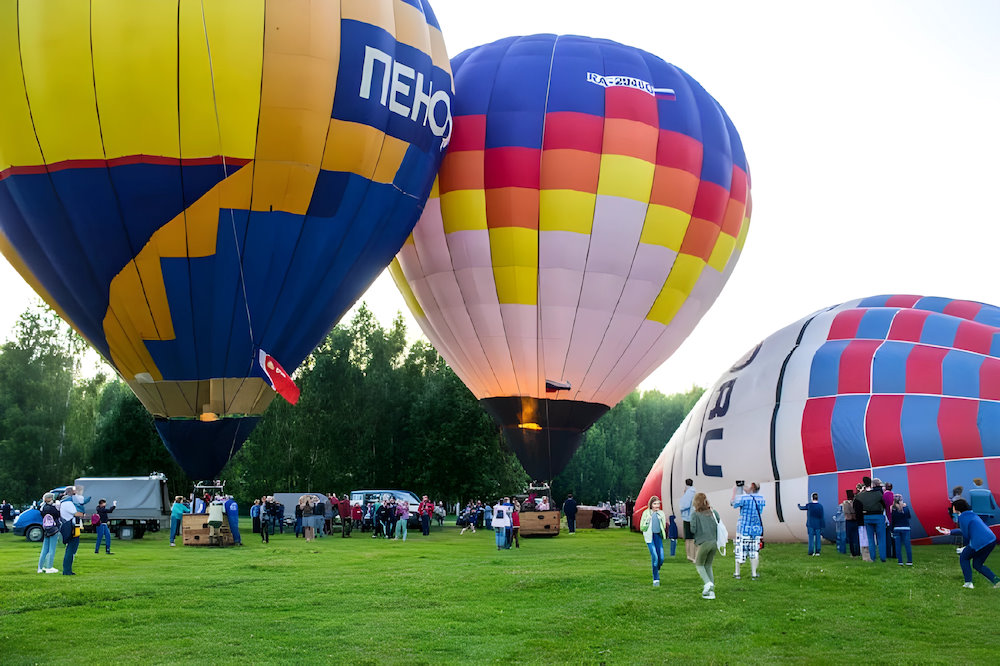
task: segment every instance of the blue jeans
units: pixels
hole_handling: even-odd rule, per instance
[[[60,535],[58,532],[50,537],[43,537],[41,554],[39,559],[38,568],[42,569],[53,568],[55,553]]]
[[[80,537],[74,537],[66,544],[63,562],[63,575],[73,575],[72,566],[74,558],[79,546]]]
[[[502,548],[506,548],[506,528],[502,527],[494,527],[496,544],[498,550]]]
[[[425,536],[429,535],[430,521],[430,516],[427,514],[421,514],[420,518],[422,533]]]
[[[822,528],[808,528],[808,543],[809,545],[808,550],[809,554],[820,553],[821,548]]]
[[[960,555],[960,563],[965,582],[972,583],[972,568],[978,571],[992,583],[997,583],[997,576],[985,565],[985,561],[988,557],[995,546],[995,542],[977,550],[973,550],[970,545],[965,547]]]
[[[837,540],[837,549],[838,553],[842,554],[846,554],[847,550],[847,537],[846,530],[842,529],[838,529],[836,536]]]
[[[238,517],[227,516],[228,520],[229,527],[235,544],[241,544],[241,536],[239,531],[238,522]]]
[[[894,533],[895,550],[898,563],[903,563],[903,550],[905,547],[907,563],[912,563],[911,531],[908,526],[903,528],[894,528],[893,535]]]
[[[108,525],[102,523],[97,526],[97,542],[95,548],[95,553],[98,553],[103,539],[106,545],[106,552],[110,553],[111,533]]]
[[[170,527],[170,534],[169,539],[170,543],[174,543],[176,535],[181,533],[182,518],[171,518]]]
[[[672,538],[671,540],[670,538],[670,557],[674,557],[676,552],[677,540],[676,538]]]
[[[882,563],[886,561],[885,515],[882,512],[877,514],[869,514],[864,516],[864,524],[867,533],[869,544],[869,553],[872,554],[872,559],[874,562],[873,546],[877,541],[879,557]]]
[[[576,521],[575,515],[572,517],[567,516],[566,521],[567,519],[567,525],[569,533],[575,533]]]
[[[664,561],[664,552],[662,534],[654,532],[652,535],[652,541],[647,544],[651,557],[652,572],[654,581],[659,581],[659,571]]]

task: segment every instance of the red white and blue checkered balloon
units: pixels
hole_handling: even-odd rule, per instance
[[[992,490],[1000,486],[1000,308],[976,302],[909,295],[885,295],[855,300],[818,311],[772,334],[738,361],[704,395],[663,450],[647,478],[636,506],[642,508],[651,494],[663,496],[666,508],[677,514],[685,478],[690,478],[732,525],[736,517],[728,502],[736,480],[758,481],[768,502],[763,515],[767,540],[805,541],[805,514],[797,509],[816,491],[827,513],[826,537],[835,537],[832,517],[846,492],[867,475],[891,484],[911,507],[913,539],[935,536],[935,525],[950,526],[949,499],[955,485],[968,491],[978,477]]]

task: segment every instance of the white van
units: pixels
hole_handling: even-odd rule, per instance
[[[403,490],[379,489],[367,489],[365,490],[355,490],[350,492],[350,500],[352,505],[360,505],[364,509],[368,502],[382,501],[389,497],[393,497],[398,501],[404,501],[409,505],[410,515],[408,522],[408,527],[419,527],[419,518],[418,511],[420,499],[413,491]]]

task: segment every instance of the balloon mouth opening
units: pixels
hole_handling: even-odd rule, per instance
[[[518,428],[528,430],[538,431],[542,430],[542,426],[536,423],[532,422],[522,423],[518,424]]]

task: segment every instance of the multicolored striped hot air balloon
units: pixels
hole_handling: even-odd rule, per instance
[[[139,3],[128,0],[0,1],[0,242],[4,254],[30,284],[115,367],[153,415],[164,442],[190,476],[213,478],[241,445],[274,395],[255,368],[260,349],[291,372],[399,250],[422,209],[452,130],[450,65],[434,14],[424,0],[149,0]]]
[[[452,60],[456,86],[454,136],[424,213],[390,270],[425,334],[503,430],[506,439],[532,478],[550,480],[565,466],[594,421],[624,397],[678,347],[713,302],[733,270],[746,237],[750,216],[749,173],[739,135],[718,103],[686,73],[651,54],[610,41],[574,36],[539,35],[508,38],[464,52]]]
[[[885,295],[851,301],[813,314],[772,334],[726,372],[695,406],[654,465],[636,502],[639,507],[653,494],[663,497],[666,509],[678,514],[685,478],[691,478],[732,527],[737,517],[728,506],[735,480],[759,481],[767,502],[763,514],[766,539],[778,541],[806,541],[805,517],[796,505],[806,503],[813,492],[818,493],[827,517],[826,538],[835,539],[832,517],[844,497],[865,475],[891,484],[910,506],[912,535],[916,541],[936,536],[935,525],[952,525],[948,510],[952,487],[970,489],[974,478],[984,479],[992,490],[1000,487],[1000,308],[971,301],[904,295]]]

